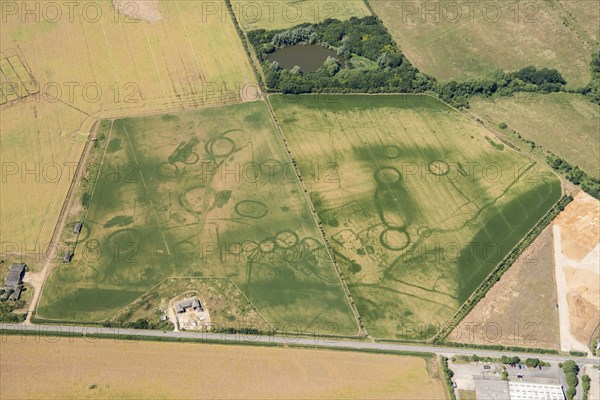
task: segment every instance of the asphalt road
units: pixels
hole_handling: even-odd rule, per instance
[[[578,365],[600,365],[600,358],[596,357],[585,358],[550,354],[524,353],[466,348],[445,347],[420,344],[411,344],[391,343],[351,340],[326,337],[303,337],[242,334],[209,333],[201,332],[183,332],[127,329],[121,328],[109,328],[90,326],[58,325],[37,325],[25,323],[19,324],[11,324],[1,323],[0,328],[0,338],[3,331],[37,332],[40,337],[52,337],[57,333],[79,335],[79,334],[92,335],[100,334],[119,340],[135,341],[136,337],[177,338],[213,341],[220,341],[224,343],[229,343],[233,342],[250,344],[254,343],[271,344],[286,346],[307,346],[329,348],[339,348],[359,350],[372,350],[433,353],[450,357],[454,355],[470,355],[477,354],[478,356],[499,358],[503,355],[517,355],[522,358],[535,357],[544,361],[557,363],[570,359],[574,360]],[[55,342],[57,339],[48,339]]]

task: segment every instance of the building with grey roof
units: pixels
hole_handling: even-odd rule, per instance
[[[510,400],[509,393],[509,389],[508,382],[497,378],[492,378],[474,377],[476,390],[476,398],[479,400]]]
[[[12,264],[10,268],[4,284],[5,289],[11,289],[15,290],[22,282],[23,277],[25,272],[26,266],[25,264]]]
[[[204,311],[200,302],[197,298],[193,298],[195,299],[189,299],[182,301],[179,302],[175,304],[175,309],[177,313],[184,313],[187,309],[191,308],[196,311]]]
[[[510,400],[564,400],[565,398],[562,386],[557,384],[550,384],[527,382],[514,382],[510,381],[509,386]]]

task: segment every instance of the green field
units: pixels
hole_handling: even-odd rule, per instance
[[[553,93],[544,95],[527,93],[508,97],[489,99],[474,98],[471,102],[471,111],[475,114],[497,126],[500,122],[504,122],[511,128],[527,139],[532,140],[538,145],[558,155],[574,165],[578,166],[589,174],[598,178],[600,173],[600,162],[597,157],[600,152],[600,107],[590,102],[582,95],[563,93]]]
[[[304,23],[318,23],[329,18],[344,20],[354,17],[362,17],[371,15],[363,0],[335,0],[331,1],[313,0],[286,0],[278,1],[260,0],[256,1],[236,0],[230,0],[237,19],[242,28],[248,31],[259,29],[273,30],[289,28]]]
[[[318,231],[283,149],[265,104],[254,102],[173,114],[115,120],[108,138],[105,153],[80,242],[73,263],[60,265],[49,277],[45,285],[37,312],[39,318],[89,322],[105,320],[166,277],[214,277],[229,278],[237,285],[269,323],[280,329],[304,330],[318,328],[332,333],[351,335],[358,332],[349,305],[334,269],[325,251]]]
[[[561,72],[570,87],[583,87],[590,81],[589,66],[593,48],[598,42],[585,34],[587,26],[600,24],[600,12],[590,4],[580,5],[574,8],[585,9],[586,20],[573,16],[556,1],[543,1],[539,0],[523,2],[505,1],[490,3],[442,1],[430,2],[406,2],[394,0],[368,0],[374,10],[382,20],[410,62],[422,72],[441,80],[460,80],[481,77],[498,69],[513,71],[528,66],[555,68]],[[582,1],[569,1],[569,3],[589,3]]]
[[[314,95],[293,97],[274,95],[272,104],[332,246],[340,263],[354,300],[371,336],[402,339],[425,339],[450,317],[506,254],[561,196],[560,181],[546,169],[506,147],[470,120],[429,96]]]

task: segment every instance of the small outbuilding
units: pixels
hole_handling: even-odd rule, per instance
[[[9,300],[15,301],[19,299],[20,297],[21,291],[22,291],[21,287],[17,287],[14,291],[9,297]]]
[[[73,252],[69,250],[67,250],[64,255],[63,260],[64,263],[70,263],[72,260],[73,256]]]
[[[81,232],[83,225],[83,224],[79,222],[74,224],[73,232],[77,234],[81,233]]]

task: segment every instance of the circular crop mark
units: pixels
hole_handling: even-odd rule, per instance
[[[448,174],[450,168],[448,164],[443,161],[437,160],[432,162],[431,162],[428,167],[429,171],[433,174],[437,176],[442,176]]]
[[[286,249],[296,245],[299,241],[299,236],[294,232],[285,230],[278,232],[275,236],[275,244],[281,248]]]
[[[397,169],[390,167],[384,167],[380,169],[375,173],[375,178],[378,183],[383,184],[391,184],[399,182],[401,178],[401,174]]]
[[[200,159],[200,157],[198,153],[192,152],[189,156],[183,163],[187,165],[192,165],[197,163]]]
[[[161,177],[170,178],[177,176],[179,169],[177,165],[166,162],[158,165],[157,171],[158,173]]]
[[[206,152],[211,155],[217,157],[225,157],[231,154],[235,149],[235,142],[227,137],[219,137],[210,140],[206,143],[205,148]]]
[[[235,207],[235,210],[240,216],[249,218],[258,219],[262,218],[266,215],[268,211],[268,207],[264,203],[256,201],[250,200],[244,200],[237,203]]]
[[[400,150],[397,146],[391,145],[389,145],[384,148],[383,153],[386,158],[390,159],[394,159],[400,156]]]
[[[275,249],[276,245],[274,240],[272,238],[268,238],[262,241],[261,241],[259,245],[259,249],[264,253],[272,253]]]
[[[406,231],[393,229],[386,229],[381,233],[380,238],[380,242],[386,249],[394,251],[399,251],[405,249],[410,243],[410,239],[408,234]]]
[[[306,249],[312,252],[320,249],[322,245],[321,244],[318,240],[311,237],[307,237],[302,240],[302,244],[304,245]]]

